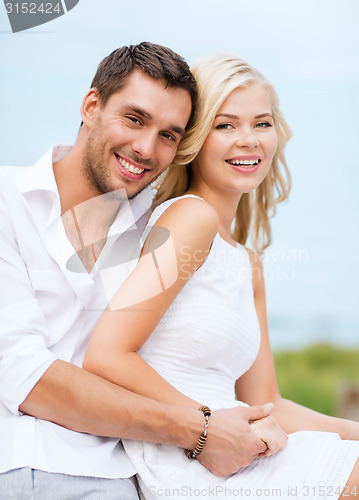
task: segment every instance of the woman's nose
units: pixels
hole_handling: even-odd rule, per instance
[[[257,147],[259,144],[259,140],[255,131],[251,128],[243,128],[238,132],[238,136],[236,142],[238,147],[242,147],[253,148]]]

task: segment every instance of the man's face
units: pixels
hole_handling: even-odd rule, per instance
[[[83,158],[83,172],[95,195],[107,193],[124,188],[128,198],[132,198],[153,181],[171,164],[191,113],[191,99],[188,92],[179,88],[166,88],[163,81],[153,79],[141,71],[136,69],[127,78],[124,87],[111,96],[103,108],[99,105],[94,108],[93,119],[90,123]]]

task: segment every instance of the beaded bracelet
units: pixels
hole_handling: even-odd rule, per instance
[[[192,459],[196,459],[203,449],[207,438],[207,431],[209,423],[209,418],[211,414],[211,413],[210,409],[206,406],[201,406],[198,410],[198,411],[202,411],[203,414],[205,419],[205,426],[203,434],[200,437],[198,441],[194,450],[193,451],[186,449],[185,448],[184,452],[188,458]]]

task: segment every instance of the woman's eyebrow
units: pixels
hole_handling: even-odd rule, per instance
[[[239,116],[233,114],[225,113],[221,113],[215,116],[217,117],[214,118],[223,117],[230,118],[239,120]]]
[[[225,117],[239,120],[239,116],[237,115],[232,114],[228,113],[221,113],[217,115],[216,116],[215,118],[221,117]],[[257,119],[259,118],[268,117],[266,116],[272,117],[271,113],[264,113],[262,114],[257,115],[253,118]]]

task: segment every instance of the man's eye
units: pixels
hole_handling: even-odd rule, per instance
[[[176,138],[172,135],[168,133],[164,132],[162,134],[163,137],[172,141],[176,141]]]
[[[136,124],[141,124],[140,120],[138,118],[131,116],[126,117],[132,122]]]

